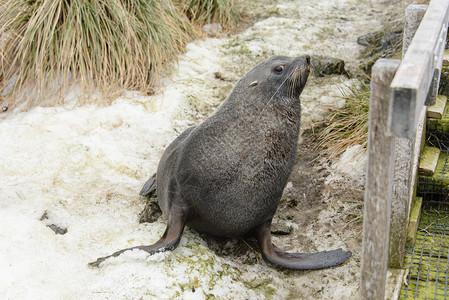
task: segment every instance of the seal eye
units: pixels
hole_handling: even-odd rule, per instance
[[[285,66],[283,65],[279,65],[275,67],[274,71],[279,74],[282,73],[282,72],[285,68]]]

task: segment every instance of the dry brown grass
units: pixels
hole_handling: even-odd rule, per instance
[[[188,17],[195,22],[201,24],[199,25],[210,23],[217,23],[230,26],[235,25],[239,18],[239,15],[236,9],[235,5],[234,0],[182,0],[183,9]]]
[[[324,152],[322,156],[329,160],[341,155],[348,147],[354,146],[359,144],[366,148],[368,137],[369,100],[370,92],[368,85],[362,83],[361,88],[359,89],[348,87],[342,91],[343,97],[347,104],[342,108],[331,108],[329,117],[326,121],[325,126],[321,129],[317,139],[316,147],[322,148]]]
[[[83,0],[40,0],[5,0],[0,10],[0,86],[1,94],[0,105],[14,106],[23,103],[30,106],[48,99],[59,100],[71,85],[79,84],[86,97],[94,90],[105,96],[126,89],[138,89],[144,92],[151,92],[166,63],[175,59],[177,55],[183,52],[187,42],[197,35],[197,31],[182,10],[187,4],[165,0],[99,0],[95,1]],[[206,20],[214,20],[219,14],[220,9],[216,7],[212,11],[206,10],[210,15]],[[192,7],[191,11],[196,12],[197,7]],[[204,11],[197,16],[203,16]],[[182,0],[187,3],[192,1]]]

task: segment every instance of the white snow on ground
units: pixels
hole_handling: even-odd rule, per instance
[[[154,243],[165,230],[165,218],[151,224],[138,224],[138,215],[144,205],[144,199],[137,194],[148,176],[154,172],[164,149],[182,130],[204,118],[218,105],[235,81],[256,63],[271,55],[300,55],[306,53],[332,56],[344,59],[350,67],[356,65],[360,47],[356,43],[357,36],[377,29],[381,26],[375,17],[382,11],[373,9],[370,1],[339,0],[299,1],[243,1],[249,14],[260,17],[259,21],[242,33],[218,38],[194,41],[188,45],[186,54],[180,57],[172,73],[162,80],[160,92],[152,96],[143,96],[136,92],[129,92],[106,107],[90,105],[71,107],[37,107],[25,112],[7,112],[0,120],[0,299],[163,299],[170,298],[203,299],[214,297],[225,299],[304,298],[346,299],[357,294],[357,262],[349,262],[352,269],[330,270],[320,273],[320,282],[312,281],[307,275],[315,273],[279,271],[261,261],[256,264],[245,264],[216,255],[196,233],[187,229],[178,248],[174,251],[148,256],[143,251],[135,251],[107,261],[100,269],[88,268],[87,263],[124,247]],[[335,76],[328,78],[311,78],[303,95],[303,129],[313,127],[314,122],[322,120],[327,105],[341,105],[339,83],[352,84],[344,76]],[[47,226],[53,224],[67,229],[66,235],[57,235]],[[214,72],[221,72],[228,81],[217,80]],[[46,211],[47,218],[41,220]]]
[[[334,181],[344,180],[345,177],[349,177],[352,181],[362,187],[364,186],[367,159],[366,150],[360,145],[356,145],[347,148],[336,163],[332,165],[332,169],[337,172],[330,175],[326,180],[327,183]]]

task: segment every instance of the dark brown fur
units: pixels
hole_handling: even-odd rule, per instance
[[[167,228],[163,236],[156,244],[123,249],[110,256],[116,256],[129,249],[140,249],[152,253],[173,249],[178,244],[185,225],[213,235],[232,237],[251,234],[257,238],[264,258],[275,265],[295,269],[318,269],[337,265],[342,263],[352,254],[338,250],[308,254],[283,252],[272,245],[270,229],[271,222],[296,159],[297,143],[300,130],[300,117],[301,107],[299,97],[305,85],[309,72],[310,60],[308,56],[293,58],[276,56],[262,62],[242,77],[226,100],[213,115],[197,126],[189,128],[171,143],[164,153],[159,164],[156,177],[150,178],[142,190],[141,195],[147,195],[156,189],[159,204],[164,214],[168,216]],[[91,264],[97,266],[108,256],[97,260]]]

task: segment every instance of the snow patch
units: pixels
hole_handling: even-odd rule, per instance
[[[353,181],[359,184],[359,186],[364,186],[365,182],[366,168],[367,160],[367,156],[366,149],[360,145],[356,145],[347,148],[346,150],[336,162],[332,164],[332,170],[334,171],[326,180],[326,185],[333,181],[337,181],[342,180],[346,177],[348,177]]]

